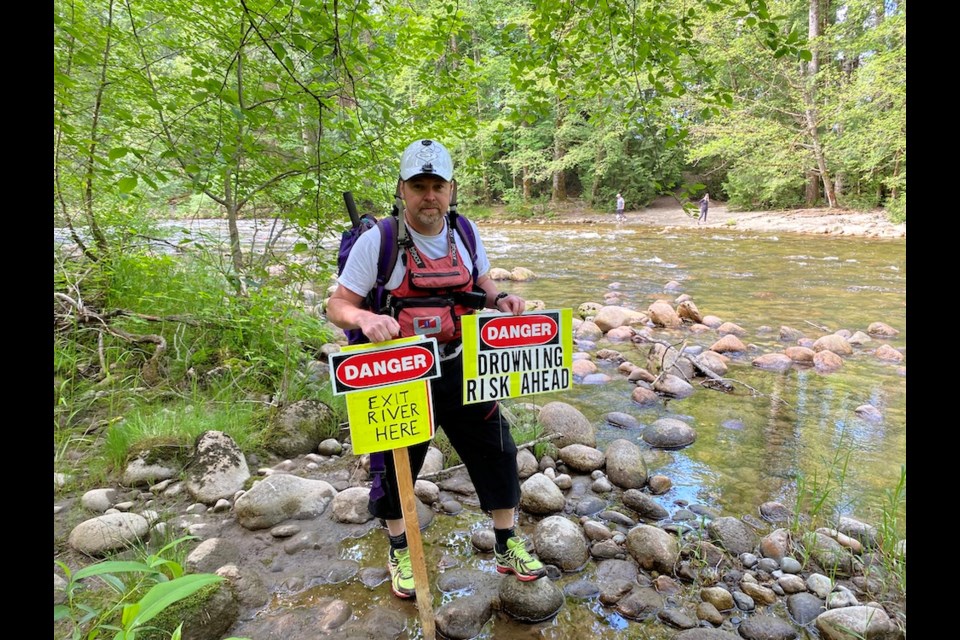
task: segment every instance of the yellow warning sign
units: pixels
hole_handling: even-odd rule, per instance
[[[572,309],[530,312],[517,316],[502,314],[482,314],[462,317],[464,375],[463,402],[467,404],[570,389],[572,379]]]
[[[385,451],[409,446],[430,440],[434,434],[430,383],[425,379],[390,386],[346,393],[346,403],[354,454],[359,454]]]

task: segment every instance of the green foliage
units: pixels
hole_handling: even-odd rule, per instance
[[[114,638],[122,640],[135,640],[138,635],[150,629],[148,623],[172,605],[209,585],[221,582],[224,578],[211,574],[184,574],[181,564],[165,556],[191,537],[187,536],[173,541],[156,552],[136,561],[118,560],[105,560],[72,572],[64,562],[56,561],[67,579],[65,591],[67,603],[54,606],[54,624],[66,629],[69,638],[91,640],[101,636],[106,632],[114,632]],[[102,589],[94,590],[89,581],[96,577],[107,589],[105,595]]]
[[[904,223],[906,220],[906,195],[905,193],[887,202],[886,207],[887,212],[891,220],[897,223]]]

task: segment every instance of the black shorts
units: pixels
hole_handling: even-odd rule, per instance
[[[441,377],[431,381],[435,426],[443,429],[452,445],[465,465],[478,496],[481,508],[486,511],[514,508],[519,504],[520,490],[516,458],[517,448],[511,435],[507,421],[501,416],[497,402],[493,401],[466,405],[462,405],[462,354],[441,363]],[[386,471],[381,482],[385,495],[368,503],[369,510],[375,517],[390,520],[403,518],[396,484],[396,478],[392,450],[384,454]],[[429,443],[425,442],[408,448],[413,482],[421,469]]]

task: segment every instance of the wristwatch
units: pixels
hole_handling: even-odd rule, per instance
[[[494,302],[494,306],[497,307],[500,300],[501,300],[509,296],[510,294],[502,291],[496,295]]]

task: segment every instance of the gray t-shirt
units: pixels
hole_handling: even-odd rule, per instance
[[[364,232],[357,240],[337,282],[363,298],[376,284],[377,268],[380,246],[380,227],[374,227]],[[448,251],[447,232],[447,224],[445,219],[443,229],[438,235],[428,236],[416,232],[407,224],[407,230],[420,252],[431,259],[438,259],[446,256]],[[467,221],[472,227],[477,243],[477,268],[478,277],[485,275],[491,267],[483,243],[476,226],[472,221]],[[401,250],[394,269],[386,284],[386,289],[391,290],[400,286],[405,275]],[[455,230],[454,235],[457,248],[468,271],[472,269],[473,264],[468,250],[459,234]]]

